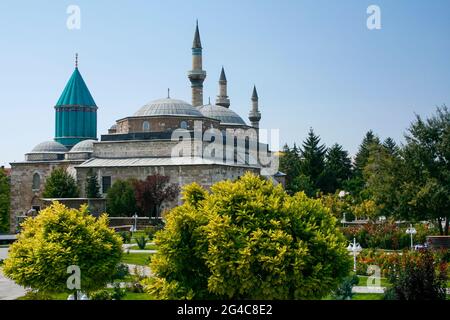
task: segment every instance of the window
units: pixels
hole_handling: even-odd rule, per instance
[[[150,130],[150,123],[148,121],[144,121],[143,124],[143,131],[145,132],[149,132]]]
[[[107,193],[107,192],[111,186],[111,176],[103,176],[102,179],[102,191],[104,194]]]
[[[37,191],[40,189],[41,183],[41,179],[39,173],[34,173],[33,177],[32,186],[32,190]]]
[[[183,129],[187,129],[188,126],[186,121],[181,121],[180,124],[180,128]]]
[[[32,210],[35,210],[36,212],[36,214],[40,212],[41,208],[41,206],[32,206]]]

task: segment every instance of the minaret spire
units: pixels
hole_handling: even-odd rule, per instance
[[[256,86],[254,86],[252,95],[251,99],[252,103],[252,110],[250,111],[249,118],[250,121],[252,126],[257,129],[259,128],[259,123],[261,119],[261,114],[259,111],[259,100],[256,88]]]
[[[76,53],[75,56],[75,68],[78,68],[78,53]]]
[[[230,104],[230,101],[227,94],[227,81],[223,65],[222,67],[219,79],[219,94],[217,97],[216,101],[216,105],[222,106],[228,108],[229,108]]]
[[[200,34],[197,20],[192,49],[192,69],[188,73],[188,77],[191,83],[192,93],[192,105],[197,107],[203,105],[203,83],[206,77],[206,72],[202,68],[202,47],[200,38]]]

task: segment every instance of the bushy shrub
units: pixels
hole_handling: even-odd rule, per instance
[[[144,250],[146,246],[147,242],[147,238],[144,236],[140,236],[136,238],[136,242],[139,248],[139,249]]]
[[[309,198],[303,192],[290,197],[281,186],[275,186],[269,181],[248,173],[236,181],[222,181],[212,186],[210,194],[197,184],[190,185],[183,192],[184,204],[173,209],[167,216],[167,224],[163,231],[157,233],[155,242],[159,249],[152,259],[151,267],[155,276],[145,281],[146,291],[160,299],[308,299],[321,298],[336,288],[347,275],[351,266],[345,239],[336,226],[336,220],[320,202]]]
[[[115,273],[113,276],[113,279],[123,279],[130,274],[129,269],[127,265],[123,263],[121,263],[117,265]]]
[[[123,231],[118,233],[122,239],[123,243],[130,243],[132,237],[132,233],[129,231]]]
[[[389,273],[389,279],[393,286],[386,291],[385,299],[406,300],[446,300],[447,267],[446,263],[436,263],[435,258],[431,252],[424,250],[425,251],[405,253],[396,261],[395,267]]]
[[[89,298],[92,300],[112,300],[112,296],[110,291],[106,289],[102,289],[93,292],[89,294]]]

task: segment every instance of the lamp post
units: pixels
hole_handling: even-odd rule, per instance
[[[137,230],[137,220],[138,216],[136,212],[132,217],[134,218],[134,225],[132,226],[130,231],[132,232],[136,232]]]
[[[406,234],[410,234],[411,242],[411,250],[415,249],[413,247],[413,235],[417,233],[416,229],[411,225],[413,224],[410,224],[410,227],[406,229]]]
[[[362,250],[362,248],[359,243],[356,243],[356,238],[354,238],[353,243],[350,243],[347,248],[350,254],[353,254],[354,261],[354,265],[353,270],[356,274],[356,257]]]

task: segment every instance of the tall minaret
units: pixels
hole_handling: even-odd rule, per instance
[[[256,88],[256,86],[254,86],[251,101],[252,99],[252,110],[250,111],[249,118],[250,122],[253,127],[258,129],[259,127],[259,122],[261,118],[261,113],[259,112],[258,101],[258,96]]]
[[[229,108],[230,104],[230,101],[227,94],[227,80],[225,75],[224,68],[222,67],[220,76],[219,81],[219,94],[216,99],[216,105],[222,106],[228,108]]]
[[[191,83],[192,93],[192,105],[197,107],[203,105],[203,83],[206,77],[206,71],[202,70],[202,48],[200,39],[200,35],[197,21],[195,33],[192,50],[192,70],[188,72],[188,77]]]

